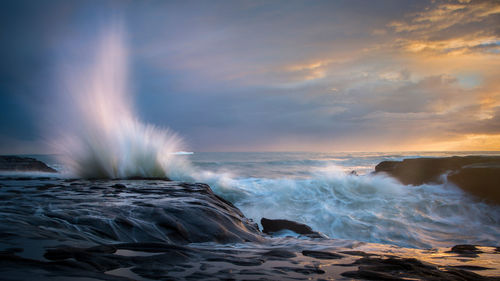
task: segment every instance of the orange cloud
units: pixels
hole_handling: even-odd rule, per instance
[[[388,26],[392,28],[397,32],[408,32],[417,31],[426,33],[430,31],[435,32],[443,30],[456,25],[462,25],[473,22],[479,22],[488,16],[500,13],[500,5],[498,1],[469,2],[461,1],[457,3],[440,2],[422,12],[414,14],[409,21],[393,21]]]
[[[320,61],[306,62],[308,63],[290,65],[283,68],[283,71],[289,72],[300,73],[301,78],[306,81],[318,79],[322,78],[326,76],[325,72],[327,67],[331,62],[331,60],[318,60]]]

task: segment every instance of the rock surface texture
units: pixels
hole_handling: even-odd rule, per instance
[[[28,181],[24,179],[22,189],[16,191],[15,196],[10,197],[9,187],[2,188],[4,196],[8,196],[10,208],[16,205],[18,210],[9,215],[0,216],[0,233],[15,233],[19,235],[21,230],[25,230],[28,237],[36,235],[46,238],[73,241],[92,241],[98,243],[123,242],[158,242],[182,244],[197,242],[235,243],[262,240],[257,224],[248,219],[232,204],[214,194],[208,185],[199,183],[192,184],[167,181],[147,181],[142,180],[118,181],[59,180],[57,185],[29,186]],[[38,191],[31,191],[34,187]]]
[[[54,169],[49,167],[44,163],[33,158],[26,157],[12,156],[0,156],[0,171],[32,171],[45,172],[54,173],[58,172]]]
[[[428,183],[442,183],[444,176],[449,181],[466,191],[480,198],[492,203],[500,204],[500,157],[496,156],[467,156],[463,157],[453,156],[455,157],[437,158],[427,158],[405,159],[402,161],[384,161],[378,164],[375,168],[375,173],[385,173],[399,180],[401,183],[409,185],[420,185]]]

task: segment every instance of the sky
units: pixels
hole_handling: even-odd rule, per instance
[[[100,32],[112,18],[119,17],[124,25],[128,50],[128,85],[139,119],[143,122],[170,129],[182,136],[190,151],[335,151],[500,150],[500,1],[449,0],[437,1],[382,0],[378,1],[125,1],[0,1],[0,153],[50,153],[47,143],[49,126],[57,126],[57,122],[47,121],[58,104],[56,92],[61,82],[61,63],[77,68],[88,61]]]

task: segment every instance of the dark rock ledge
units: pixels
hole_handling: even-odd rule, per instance
[[[306,236],[312,238],[326,238],[318,232],[312,230],[312,228],[307,225],[299,223],[292,221],[280,219],[273,219],[261,218],[261,224],[263,227],[263,232],[267,234],[272,234],[277,233],[284,230],[289,230],[294,232],[300,235]]]
[[[44,163],[33,158],[26,157],[12,156],[4,156],[0,155],[0,171],[33,171],[53,173],[58,172],[54,169],[49,167]]]
[[[467,156],[463,157],[455,156],[454,157],[436,158],[427,158],[405,159],[402,161],[384,161],[378,164],[375,168],[375,173],[385,173],[399,180],[401,183],[409,185],[420,185],[428,183],[442,183],[442,175],[446,176],[448,181],[456,185],[465,191],[480,198],[492,203],[500,204],[500,156]]]

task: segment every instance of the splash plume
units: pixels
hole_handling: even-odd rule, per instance
[[[70,168],[72,173],[82,177],[91,178],[163,177],[175,177],[176,169],[180,164],[173,154],[181,149],[182,141],[180,137],[166,129],[160,129],[154,126],[141,123],[136,116],[128,91],[127,78],[128,74],[127,51],[123,29],[120,24],[115,24],[104,30],[98,40],[97,47],[93,58],[88,65],[70,71],[64,75],[66,90],[63,98],[68,116],[58,117],[67,123],[62,129],[61,136],[55,143],[55,148],[64,164]]]

